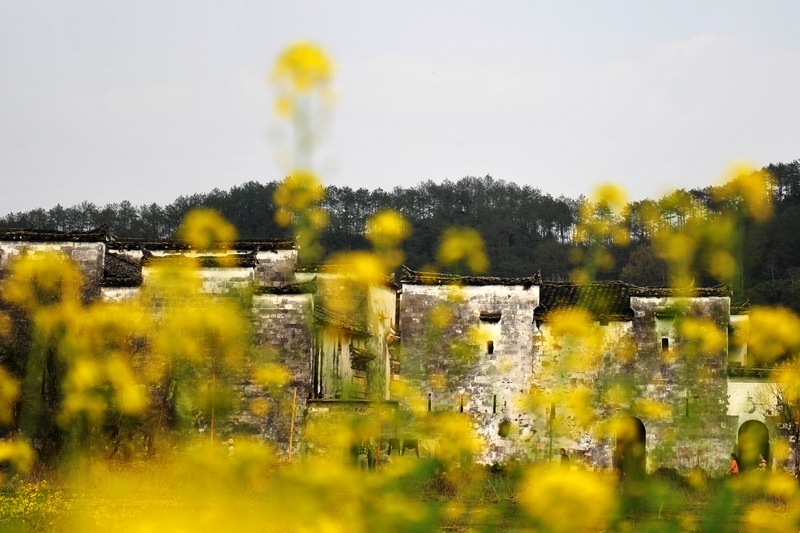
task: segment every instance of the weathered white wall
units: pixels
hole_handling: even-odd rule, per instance
[[[400,310],[400,325],[404,351],[403,372],[415,382],[421,394],[431,393],[433,410],[460,410],[463,402],[463,410],[474,418],[476,430],[487,445],[481,460],[485,462],[501,461],[511,456],[524,454],[528,439],[532,434],[533,418],[519,401],[529,390],[538,364],[533,348],[533,341],[536,334],[533,313],[539,302],[539,287],[518,285],[489,286],[407,285],[402,288]],[[438,340],[430,337],[432,316],[445,307],[451,315]],[[500,321],[495,324],[482,322],[479,316],[483,313],[501,313]],[[498,434],[500,423],[506,419],[512,423],[512,430],[506,439]],[[488,354],[487,340],[494,342],[493,354]],[[441,387],[435,384],[443,380]]]
[[[0,273],[3,273],[12,259],[24,253],[33,253],[50,252],[61,253],[76,262],[81,269],[84,275],[83,297],[87,300],[92,300],[100,297],[100,281],[103,275],[103,262],[105,251],[105,244],[100,242],[38,242],[0,241]]]
[[[141,289],[138,287],[101,287],[101,299],[104,301],[116,302],[130,300],[138,297],[141,293]]]

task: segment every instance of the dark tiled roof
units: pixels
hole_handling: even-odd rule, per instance
[[[707,288],[676,289],[661,287],[640,287],[620,281],[599,281],[581,284],[566,282],[542,282],[540,290],[540,303],[534,314],[537,320],[545,320],[546,314],[559,308],[578,307],[588,310],[596,320],[632,320],[633,314],[630,304],[630,297],[722,297],[730,295],[730,288],[726,286]]]
[[[368,338],[371,334],[368,328],[345,316],[328,310],[320,305],[316,305],[314,311],[314,318],[316,322],[347,331],[351,332],[352,334]]]
[[[198,260],[200,268],[255,268],[258,262],[253,252],[248,254],[239,254],[222,256],[214,255],[199,255],[192,258]],[[179,257],[185,257],[181,254],[175,254],[160,256],[156,256],[149,253],[146,249],[142,259],[142,265],[146,266],[150,266]]]
[[[66,232],[54,230],[42,230],[18,228],[0,229],[0,241],[58,242],[105,242],[111,249],[124,250],[169,250],[180,251],[193,249],[185,241],[170,239],[153,239],[123,238],[117,237],[108,232],[108,226],[104,225],[98,228],[86,231],[78,231]],[[288,250],[298,248],[295,239],[245,239],[226,244],[224,248],[234,251],[246,252]]]
[[[737,303],[731,305],[730,315],[740,315],[749,314],[751,306],[751,304],[749,300]]]
[[[167,239],[161,240],[155,240],[112,237],[109,243],[110,247],[121,250],[136,250],[169,251],[183,251],[195,249],[184,241]],[[246,240],[239,240],[222,245],[221,248],[233,251],[246,252],[289,250],[297,248],[296,242],[292,239],[250,239]]]
[[[105,287],[137,287],[141,285],[142,279],[141,265],[131,259],[112,253],[106,253],[104,259],[104,270],[101,285]]]
[[[253,290],[253,294],[260,295],[266,295],[270,294],[277,295],[308,294],[315,294],[317,289],[316,279],[311,280],[299,283],[289,283],[279,286],[261,286],[257,287]]]
[[[630,290],[633,286],[620,281],[602,281],[582,284],[567,282],[542,282],[540,289],[540,305],[534,310],[534,318],[538,320],[545,320],[548,313],[562,308],[575,307],[586,309],[596,320],[632,320],[633,312],[630,307]]]
[[[527,287],[541,283],[541,277],[538,273],[531,277],[514,278],[463,276],[430,272],[426,272],[414,271],[403,265],[401,277],[401,284],[432,285],[449,285],[478,286],[499,285],[504,286],[521,285]]]
[[[683,288],[653,287],[641,287],[630,285],[630,296],[643,297],[724,297],[732,295],[731,287],[727,285],[720,285],[715,287],[699,288],[695,287]]]
[[[107,226],[102,226],[93,230],[77,232],[66,232],[51,230],[9,229],[0,229],[0,241],[17,241],[40,242],[106,242],[110,237]]]

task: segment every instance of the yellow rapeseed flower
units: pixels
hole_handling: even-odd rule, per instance
[[[736,275],[738,267],[736,260],[729,252],[722,250],[718,250],[709,255],[708,261],[708,271],[718,279],[725,280],[730,280]]]
[[[13,259],[8,265],[6,276],[1,289],[2,298],[9,303],[17,305],[29,312],[41,307],[49,307],[68,302],[77,302],[80,298],[83,279],[82,273],[75,263],[62,253],[47,252],[24,254]]]
[[[13,328],[13,324],[12,320],[8,314],[0,311],[0,339],[7,337],[11,334]]]
[[[261,386],[270,387],[280,387],[285,385],[289,381],[290,377],[289,371],[284,366],[274,363],[270,363],[257,367],[253,372],[253,381]]]
[[[609,481],[597,473],[581,470],[575,471],[549,467],[532,467],[526,474],[525,483],[526,489],[520,494],[519,501],[525,511],[533,520],[533,530],[557,533],[570,533],[578,531],[601,531],[606,530],[616,511],[615,491],[609,487]]]
[[[628,201],[627,193],[623,187],[615,183],[604,183],[595,188],[592,197],[593,201],[599,204],[607,205],[617,214],[621,214],[627,205]]]
[[[277,207],[286,209],[290,211],[302,211],[312,206],[322,200],[325,196],[325,190],[315,173],[309,170],[303,169],[297,169],[284,179],[275,191],[274,196],[274,200]]]
[[[20,386],[17,380],[12,377],[3,367],[0,367],[0,424],[8,424],[12,421],[14,406],[20,394],[21,390]]]
[[[272,78],[275,83],[291,92],[306,93],[324,87],[333,77],[335,70],[335,64],[322,47],[307,41],[296,41],[286,48],[279,54],[272,71]]]
[[[741,328],[741,333],[745,338],[748,347],[748,351],[758,362],[771,362],[782,356],[797,352],[800,348],[800,319],[795,313],[788,309],[780,307],[766,307],[759,306],[752,307],[746,327]]]
[[[147,398],[144,391],[144,387],[136,379],[133,370],[128,362],[124,358],[117,356],[109,358],[105,363],[105,371],[106,379],[114,386],[114,395],[118,409],[121,413],[129,415],[142,413],[148,405]]]
[[[411,226],[405,217],[395,210],[388,209],[379,211],[375,214],[367,221],[365,229],[365,234],[367,238],[375,247],[380,248],[393,247],[398,245],[411,234]]]
[[[635,400],[634,405],[634,410],[639,414],[646,418],[653,420],[669,420],[672,416],[673,413],[671,405],[666,403],[646,398]]]
[[[237,239],[237,232],[235,226],[228,221],[217,211],[213,209],[203,208],[201,209],[194,209],[187,213],[178,231],[179,237],[194,248],[203,251],[215,249],[220,249],[221,245],[229,244]]]
[[[384,269],[384,265],[376,255],[370,252],[362,251],[354,251],[352,252],[338,253],[331,256],[325,268],[325,271],[346,276],[366,285],[379,285],[385,281],[388,273]]]
[[[21,472],[27,472],[33,464],[34,456],[34,451],[27,442],[20,440],[0,440],[0,463],[9,463]]]
[[[442,265],[451,266],[463,261],[471,273],[480,274],[486,271],[489,265],[489,260],[485,250],[484,242],[480,234],[472,228],[448,228],[443,234],[441,243],[437,251],[437,259]]]
[[[717,189],[721,196],[720,200],[726,200],[734,196],[740,196],[744,203],[744,208],[749,216],[758,222],[763,222],[769,219],[773,213],[773,207],[771,203],[771,190],[775,179],[766,171],[757,169],[749,163],[739,162],[731,165],[724,178],[726,185]]]
[[[688,345],[689,353],[711,357],[715,357],[727,346],[727,333],[722,330],[714,321],[706,318],[698,318],[689,317],[681,319],[678,323],[678,328],[680,333]]]

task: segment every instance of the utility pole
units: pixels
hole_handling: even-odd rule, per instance
[[[553,450],[553,429],[555,414],[555,405],[552,401],[549,411],[548,423],[549,441],[549,462],[552,462]]]

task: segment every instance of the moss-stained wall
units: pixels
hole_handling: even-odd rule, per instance
[[[533,312],[538,302],[538,287],[518,285],[506,286],[443,286],[405,284],[400,299],[400,326],[403,345],[401,373],[417,387],[419,394],[431,394],[432,410],[461,410],[474,419],[476,429],[487,445],[483,460],[489,462],[524,453],[532,434],[533,420],[519,402],[529,390],[538,361],[532,347],[535,330]],[[508,433],[501,437],[500,425],[505,420],[511,422]]]
[[[286,386],[270,391],[252,382],[246,372],[241,383],[243,409],[235,415],[234,422],[238,430],[256,431],[267,440],[273,443],[282,451],[288,450],[294,389],[297,389],[293,445],[299,446],[302,436],[302,423],[307,400],[312,397],[312,355],[313,351],[312,320],[312,294],[299,294],[295,295],[259,295],[253,297],[252,312],[255,343],[254,358],[247,363],[252,368],[270,360],[279,363],[289,371],[290,381]],[[248,408],[254,404],[261,406],[257,409]]]
[[[664,298],[631,297],[632,320],[596,322],[590,328],[601,341],[577,353],[554,336],[547,321],[537,324],[532,315],[539,302],[538,287],[495,285],[469,286],[404,284],[401,295],[400,322],[403,345],[402,374],[418,387],[418,394],[431,393],[433,410],[462,410],[472,418],[487,447],[481,460],[490,462],[518,455],[547,460],[551,451],[565,446],[578,459],[599,467],[612,467],[616,434],[608,421],[618,416],[633,416],[641,421],[645,427],[648,468],[701,466],[713,471],[735,447],[737,423],[727,413],[727,336],[730,307],[728,297]],[[589,414],[570,407],[570,394],[586,398],[591,404]],[[592,364],[588,367],[570,366],[563,372],[564,360],[577,357]],[[511,422],[506,437],[500,437],[499,424],[504,418]],[[553,396],[553,391],[567,392]]]
[[[630,407],[630,413],[643,421],[647,430],[648,457],[650,469],[666,466],[689,468],[696,466],[711,469],[724,462],[734,447],[736,439],[736,423],[728,417],[727,372],[727,334],[731,305],[728,297],[672,298],[653,298],[631,297],[631,306],[635,314],[633,329],[637,348],[635,364],[620,369],[633,376],[636,402]],[[648,411],[647,406],[668,406],[666,413]]]

